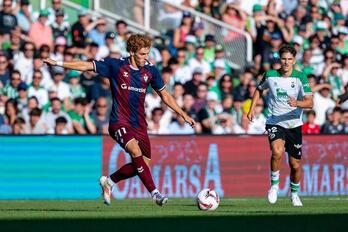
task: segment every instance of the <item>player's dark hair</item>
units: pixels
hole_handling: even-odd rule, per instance
[[[117,27],[122,24],[125,24],[123,25],[128,26],[128,24],[123,20],[118,20],[115,25],[117,26],[115,27]]]
[[[149,37],[145,35],[137,34],[132,34],[127,41],[127,51],[130,52],[136,52],[143,48],[150,48],[152,44],[152,39]]]
[[[279,53],[279,54],[281,57],[283,53],[290,53],[294,56],[292,57],[296,57],[297,52],[296,52],[295,48],[291,47],[293,46],[288,45],[284,45],[280,48]]]

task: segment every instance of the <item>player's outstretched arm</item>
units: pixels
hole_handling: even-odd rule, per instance
[[[60,66],[64,68],[72,69],[80,71],[93,71],[94,69],[93,63],[92,62],[80,61],[68,61],[70,62],[56,61],[55,60],[48,58],[47,58],[43,60],[43,62],[49,65],[58,66]]]
[[[159,92],[158,93],[164,103],[177,113],[189,124],[193,127],[195,127],[196,122],[183,111],[177,104],[175,100],[169,93],[166,89],[165,87],[164,89]]]
[[[260,98],[262,91],[261,91],[258,89],[256,89],[253,96],[251,105],[250,106],[249,111],[247,115],[247,118],[251,121],[253,121],[254,117],[254,113],[255,109],[257,103]]]

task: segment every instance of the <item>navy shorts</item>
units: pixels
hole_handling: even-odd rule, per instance
[[[147,133],[147,129],[145,127],[145,130],[136,129],[130,126],[126,125],[112,124],[114,125],[109,125],[109,133],[112,138],[124,149],[125,149],[127,144],[133,139],[135,139],[138,143],[143,155],[149,159],[151,159],[151,146],[149,138]]]
[[[285,141],[285,150],[287,154],[295,158],[296,159],[301,159],[302,151],[302,126],[297,127],[295,128],[289,129],[276,125],[266,125],[266,130],[268,133],[268,137],[270,145],[274,141],[278,139],[281,139]]]

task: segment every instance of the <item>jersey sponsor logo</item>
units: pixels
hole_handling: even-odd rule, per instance
[[[288,98],[288,94],[287,93],[284,89],[280,88],[277,88],[276,91],[277,98]]]
[[[300,149],[302,146],[302,144],[294,144],[294,147],[298,149]]]
[[[141,93],[145,93],[146,91],[146,89],[144,88],[139,88],[131,86],[127,86],[127,84],[125,83],[123,83],[120,85],[121,89],[132,91]]]

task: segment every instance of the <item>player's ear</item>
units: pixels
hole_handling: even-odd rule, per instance
[[[131,56],[134,56],[134,53],[135,52],[131,51],[129,52]]]

